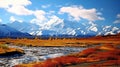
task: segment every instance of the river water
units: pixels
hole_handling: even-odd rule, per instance
[[[21,55],[17,55],[8,57],[1,57],[0,60],[0,67],[11,67],[18,64],[28,63],[41,61],[45,60],[49,58],[53,58],[66,55],[67,54],[74,53],[75,52],[79,52],[85,49],[86,48],[74,47],[30,47],[22,46],[8,45],[9,47],[20,48],[24,50],[25,54],[20,56]]]

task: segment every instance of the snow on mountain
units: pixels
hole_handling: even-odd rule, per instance
[[[46,23],[42,25],[38,25],[33,23],[21,22],[23,23],[17,21],[7,24],[8,25],[20,31],[29,33],[33,35],[74,35],[77,33],[75,32],[79,30],[75,29],[80,27],[79,26],[77,23],[73,22],[66,21],[62,22],[63,21],[57,22],[57,21],[53,23],[49,23],[48,21],[48,24]]]
[[[18,31],[15,29],[4,24],[0,24],[0,37],[16,37],[29,36],[29,34],[27,33],[23,33],[19,31]]]
[[[84,23],[86,22],[83,23],[65,20],[63,21],[57,22],[57,19],[56,22],[52,23],[45,23],[42,25],[43,24],[39,25],[38,25],[34,23],[22,22],[22,23],[17,21],[7,24],[8,25],[22,32],[26,32],[31,34],[32,35],[52,35],[50,36],[55,35],[76,35],[74,36],[81,35],[105,35],[118,33],[120,32],[120,28],[119,27],[109,26],[102,26],[102,27],[92,22],[87,23],[89,22]]]
[[[14,22],[7,24],[9,26],[16,29],[17,30],[22,32],[31,33],[34,31],[38,31],[39,26],[34,24],[24,22],[14,21]],[[35,34],[34,32],[33,34]]]
[[[117,33],[119,33],[120,29],[120,28],[109,25],[108,26],[104,26],[102,27],[102,31],[99,32],[98,35],[113,35]]]

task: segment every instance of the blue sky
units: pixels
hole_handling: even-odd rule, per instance
[[[120,29],[120,0],[0,0],[0,23],[5,24],[10,23],[15,21],[24,22],[34,23],[40,26],[47,24],[49,26],[55,23],[57,24],[56,21],[60,23],[60,22],[64,22],[64,20],[66,20],[78,23],[87,23],[91,25],[92,26],[96,26],[94,25],[101,26],[111,26],[116,27]],[[93,27],[94,29],[91,28],[92,31],[96,30],[95,27]],[[54,20],[55,19],[57,20]]]

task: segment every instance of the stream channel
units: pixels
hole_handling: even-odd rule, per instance
[[[86,48],[76,47],[33,47],[21,46],[9,45],[11,44],[7,45],[10,47],[23,49],[25,53],[26,54],[20,55],[18,55],[16,54],[12,56],[4,57],[0,57],[0,67],[13,67],[15,65],[19,64],[23,64],[24,63],[25,64],[33,62],[34,62],[38,61],[36,62],[43,61],[49,58],[53,58],[66,55],[72,53],[79,52],[85,49]]]

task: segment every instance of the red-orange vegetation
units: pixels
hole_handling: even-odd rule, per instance
[[[71,57],[63,56],[62,57],[54,58],[50,60],[47,60],[43,62],[44,64],[44,66],[49,67],[60,67],[66,65],[70,65],[74,64],[81,63],[80,59],[75,57]]]
[[[97,61],[110,60],[118,60],[120,58],[119,51],[118,50],[114,51],[116,50],[112,51],[108,51],[104,52],[97,52],[99,53],[89,55],[88,58],[90,58]],[[88,61],[89,61],[89,60],[88,59]]]
[[[89,48],[82,51],[83,52],[75,53],[75,55],[62,56],[60,57],[49,59],[45,61],[38,63],[33,64],[31,67],[62,67],[67,65],[71,65],[84,63],[89,62],[89,63],[96,62],[101,62],[97,64],[98,63],[93,64],[95,63],[91,64],[91,67],[102,67],[116,65],[120,65],[120,49],[119,49],[115,47],[115,49],[113,50],[108,50],[100,48],[103,46],[101,46],[99,47]],[[112,48],[114,46],[109,45],[104,46],[106,47],[108,46],[108,48]],[[23,65],[20,65],[20,67],[24,67]],[[30,67],[31,66],[27,66],[25,67]]]
[[[120,60],[109,60],[105,62],[100,64],[94,64],[89,67],[100,67],[113,66],[118,66],[116,67],[120,66]]]
[[[80,62],[78,58],[74,57],[70,57],[65,56],[61,57],[53,59],[53,60],[57,61],[62,65],[66,65],[75,64]]]
[[[46,60],[48,61],[44,61],[44,62],[33,65],[33,67],[58,67],[60,65],[56,62],[51,61],[53,60]]]
[[[47,60],[39,63],[37,63],[31,66],[34,67],[62,67],[66,65],[71,65],[81,63],[84,61],[81,61],[86,59],[80,59],[75,57],[71,57],[63,56],[61,57],[50,59]],[[17,65],[14,67],[25,67],[22,65]],[[30,66],[25,66],[28,67]]]
[[[117,48],[116,45],[110,44],[103,44],[103,45],[99,47],[99,49],[106,50],[115,50]]]
[[[107,61],[101,64],[104,66],[116,65],[120,65],[120,60],[111,60]]]
[[[86,57],[91,54],[95,53],[97,50],[96,48],[89,48],[85,50],[84,49],[81,53],[80,51],[80,55],[83,57]]]

